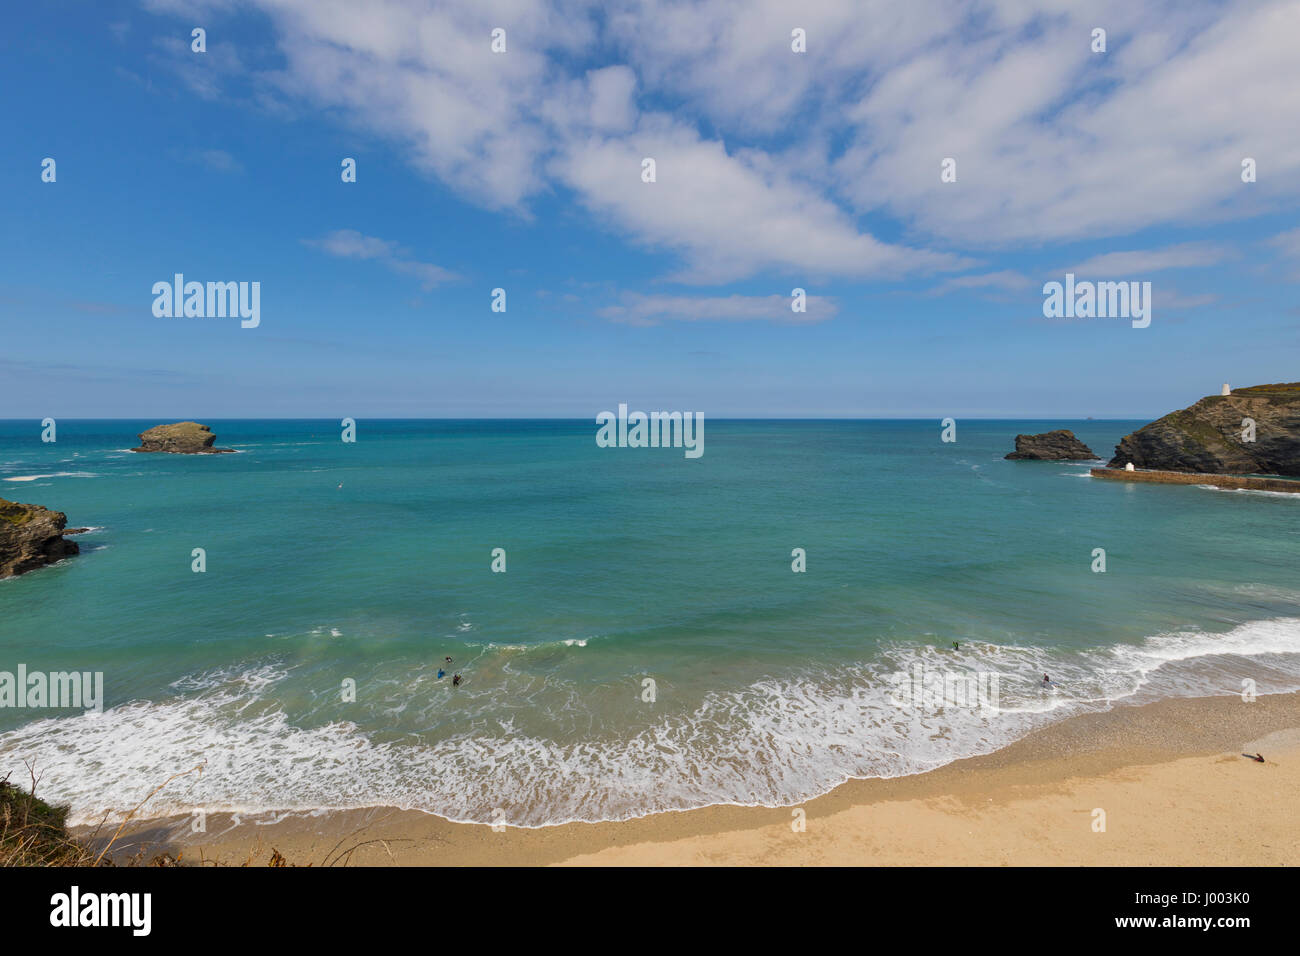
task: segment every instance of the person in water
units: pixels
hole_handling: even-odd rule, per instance
[[[955,651],[959,650],[959,644],[957,641],[953,641],[952,646],[953,650]]]
[[[438,679],[442,679],[445,675],[446,672],[441,668],[438,670],[437,677]]]
[[[453,678],[453,686],[459,687],[461,682],[461,674],[455,674]]]
[[[1044,686],[1051,686],[1052,682],[1048,674],[1045,673],[1042,678],[1042,682]]]

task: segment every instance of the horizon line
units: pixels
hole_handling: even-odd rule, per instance
[[[1092,417],[1052,416],[1048,417],[949,415],[943,416],[810,416],[704,416],[713,421],[782,421],[805,422],[860,421],[931,421],[948,417],[973,421],[1018,421],[1117,422],[1150,419],[1147,415]],[[206,420],[236,422],[334,422],[336,417],[248,417],[208,416],[183,417],[151,416],[85,417],[65,415],[46,417],[68,421],[104,422],[128,422],[151,421],[160,418],[173,422]],[[468,417],[436,416],[344,415],[358,421],[392,421],[505,422],[522,421],[595,423],[595,417],[547,416],[474,416]],[[0,423],[24,423],[43,420],[34,416],[15,418],[0,418]]]

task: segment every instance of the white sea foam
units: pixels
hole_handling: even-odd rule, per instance
[[[43,479],[65,477],[88,478],[96,478],[101,476],[94,473],[80,472],[60,472],[56,473],[9,477],[2,480],[10,482],[29,482]]]
[[[330,637],[339,637],[343,636],[341,630],[337,627],[316,626],[309,631],[310,635],[315,636],[323,636],[328,629]]]
[[[492,642],[464,642],[464,646],[489,650],[505,650],[517,652],[524,652],[537,651],[562,647],[586,647],[592,638],[570,638],[527,644],[523,644]]]
[[[166,457],[170,457],[170,454],[165,452],[137,452],[132,448],[116,449],[115,450],[145,457],[153,456]],[[221,454],[227,454],[231,453],[240,454],[246,453],[244,449],[232,447],[226,450]],[[180,457],[194,457],[190,455],[183,455]],[[213,457],[221,457],[219,453]]]
[[[1300,588],[1290,588],[1254,583],[1232,585],[1227,592],[1234,595],[1244,595],[1254,598],[1282,601],[1289,604],[1300,605]]]
[[[1259,496],[1288,499],[1300,501],[1300,482],[1297,482],[1297,492],[1284,492],[1245,488],[1227,488],[1206,484],[1198,484],[1194,487],[1206,490],[1242,495]]]
[[[870,666],[757,681],[742,689],[707,694],[690,712],[664,712],[632,730],[597,730],[565,744],[520,730],[508,714],[476,721],[476,730],[420,742],[376,739],[346,720],[296,727],[277,705],[277,688],[294,670],[282,665],[197,674],[174,683],[178,696],[161,702],[132,702],[95,714],[37,720],[0,736],[0,772],[22,769],[22,758],[39,758],[47,798],[72,804],[74,823],[119,817],[169,775],[207,761],[202,774],[178,778],[150,801],[148,812],[157,815],[205,810],[250,813],[388,805],[424,810],[456,820],[487,822],[499,806],[511,825],[535,826],[572,820],[621,819],[650,812],[715,804],[780,805],[796,804],[854,777],[890,777],[919,772],[971,755],[990,752],[1042,725],[1069,715],[1162,697],[1240,692],[1240,676],[1258,677],[1260,694],[1300,689],[1300,618],[1248,622],[1224,633],[1182,632],[1157,635],[1138,644],[1077,651],[971,643],[957,652],[902,644],[886,647]],[[888,676],[919,667],[938,671],[999,674],[1000,694],[995,707],[929,710],[894,705]],[[390,698],[396,714],[412,696],[408,682],[405,695]],[[1037,678],[1049,672],[1057,686],[1045,691]]]

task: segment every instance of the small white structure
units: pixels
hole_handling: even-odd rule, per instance
[[[1130,462],[1125,465],[1125,470],[1130,472],[1135,471],[1135,469],[1133,464],[1134,463]]]
[[[1228,396],[1232,393],[1228,383],[1224,383],[1222,386],[1221,395],[1224,396]]]

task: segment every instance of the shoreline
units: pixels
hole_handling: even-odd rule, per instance
[[[246,815],[208,814],[205,833],[192,833],[190,816],[143,819],[128,824],[113,851],[115,859],[169,853],[185,864],[266,865],[275,849],[292,865],[1207,865],[1294,865],[1300,862],[1300,831],[1292,798],[1300,781],[1300,693],[1285,693],[1245,702],[1238,696],[1169,699],[1063,719],[990,754],[965,758],[927,772],[901,777],[850,780],[791,809],[721,805],[600,823],[568,823],[528,829],[453,822],[421,811],[382,807],[349,810]],[[1106,832],[1093,832],[1098,809],[1106,814]],[[1263,752],[1266,764],[1246,760],[1240,752]],[[804,831],[791,829],[798,809],[804,811]],[[116,828],[103,827],[101,841]]]

